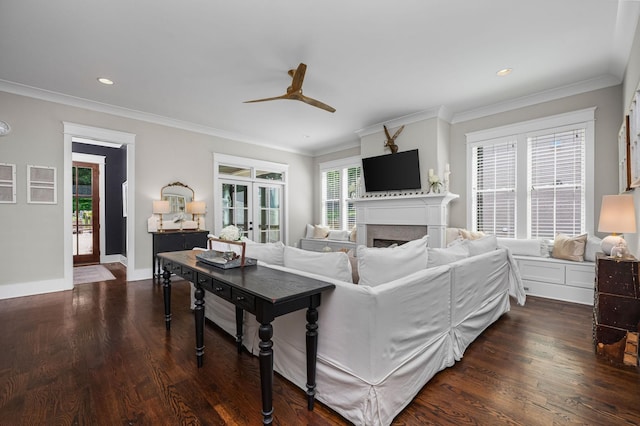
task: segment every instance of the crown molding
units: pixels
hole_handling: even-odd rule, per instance
[[[552,89],[494,104],[454,114],[451,123],[453,124],[481,118],[492,115],[534,105],[567,97],[621,84],[621,80],[611,75],[604,75],[599,77]]]
[[[405,125],[434,118],[438,118],[448,122],[451,122],[453,115],[447,107],[443,106],[439,106],[430,109],[407,115],[383,122],[372,125],[356,131],[355,133],[361,138],[365,136],[384,131],[383,130],[383,125],[390,127],[398,127],[402,125]]]
[[[0,91],[74,107],[121,117],[203,134],[260,146],[275,150],[305,155],[312,155],[312,152],[284,148],[272,142],[250,137],[246,135],[222,130],[198,124],[140,111],[116,106],[34,87],[8,81],[0,79]]]

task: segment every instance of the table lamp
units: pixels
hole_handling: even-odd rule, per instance
[[[163,228],[162,215],[167,214],[171,212],[170,204],[169,201],[163,200],[153,200],[153,208],[152,212],[159,215],[159,225],[158,232],[164,232]]]
[[[634,202],[632,195],[625,194],[623,195],[603,195],[598,228],[598,232],[611,232],[612,234],[602,239],[601,248],[606,255],[610,255],[613,248],[620,244],[626,247],[626,243],[622,237],[616,233],[636,233],[636,222]]]
[[[201,201],[193,201],[187,203],[186,208],[186,213],[190,213],[196,217],[197,223],[197,230],[200,230],[200,215],[206,214],[206,206],[205,202]]]

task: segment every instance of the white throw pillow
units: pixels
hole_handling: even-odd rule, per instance
[[[352,283],[352,272],[350,263],[347,254],[343,252],[317,252],[304,250],[288,246],[284,247],[284,266],[289,268],[337,279],[346,282]]]
[[[427,256],[426,252],[428,237],[426,236],[421,239],[410,241],[402,245],[392,248],[371,248],[363,246],[358,246],[357,251],[357,259],[359,279],[359,285],[371,286],[371,287],[398,279],[423,269],[427,268]]]
[[[273,243],[257,243],[247,239],[246,244],[245,253],[246,257],[253,258],[269,264],[284,266],[284,244],[280,241]]]
[[[305,238],[310,239],[314,237],[314,225],[310,224],[307,224],[306,227],[306,231]]]
[[[496,250],[498,248],[497,239],[495,235],[489,235],[473,240],[467,240],[466,242],[467,248],[468,246],[470,256],[474,256],[486,253],[492,251]]]
[[[595,262],[596,258],[596,253],[600,252],[602,251],[601,246],[602,241],[599,237],[593,236],[588,236],[584,256],[584,261]]]
[[[469,257],[469,247],[465,244],[459,244],[446,248],[428,248],[427,252],[428,256],[427,267],[430,268],[448,264]]]
[[[349,237],[349,231],[343,230],[330,230],[327,237],[329,240],[344,241],[348,241]]]

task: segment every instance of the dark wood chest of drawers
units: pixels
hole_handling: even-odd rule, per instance
[[[159,259],[157,257],[157,253],[179,251],[192,249],[195,247],[207,248],[209,230],[183,230],[181,231],[152,232],[153,238],[153,259],[152,266],[154,279],[159,278],[161,274]]]
[[[621,260],[613,259],[603,255],[598,255],[596,262],[596,277],[594,299],[593,322],[593,333],[595,349],[600,354],[604,345],[612,348],[610,352],[617,350],[614,346],[624,346],[624,342],[628,332],[638,332],[640,325],[640,287],[639,262],[635,260]],[[614,361],[618,361],[618,355],[608,357]],[[597,349],[600,343],[600,351]]]

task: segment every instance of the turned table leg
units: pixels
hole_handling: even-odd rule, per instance
[[[261,340],[259,344],[260,349],[259,356],[261,384],[262,398],[262,404],[263,424],[271,424],[273,420],[272,387],[273,387],[273,351],[272,349],[273,343],[271,339],[273,335],[273,329],[270,323],[260,324],[259,331],[259,336]]]
[[[306,392],[308,400],[308,410],[313,410],[314,406],[314,401],[316,390],[316,365],[318,341],[317,323],[318,315],[317,309],[310,307],[307,311],[306,317],[307,321],[306,344],[307,368],[307,390]]]
[[[198,282],[194,293],[195,297],[195,305],[194,312],[196,335],[196,349],[197,365],[199,369],[203,364],[204,344],[204,339],[203,335],[204,325],[204,290]]]
[[[170,282],[171,273],[166,266],[164,266],[162,275],[163,279],[163,290],[164,300],[165,320],[166,330],[170,330],[171,322],[171,280]]]

